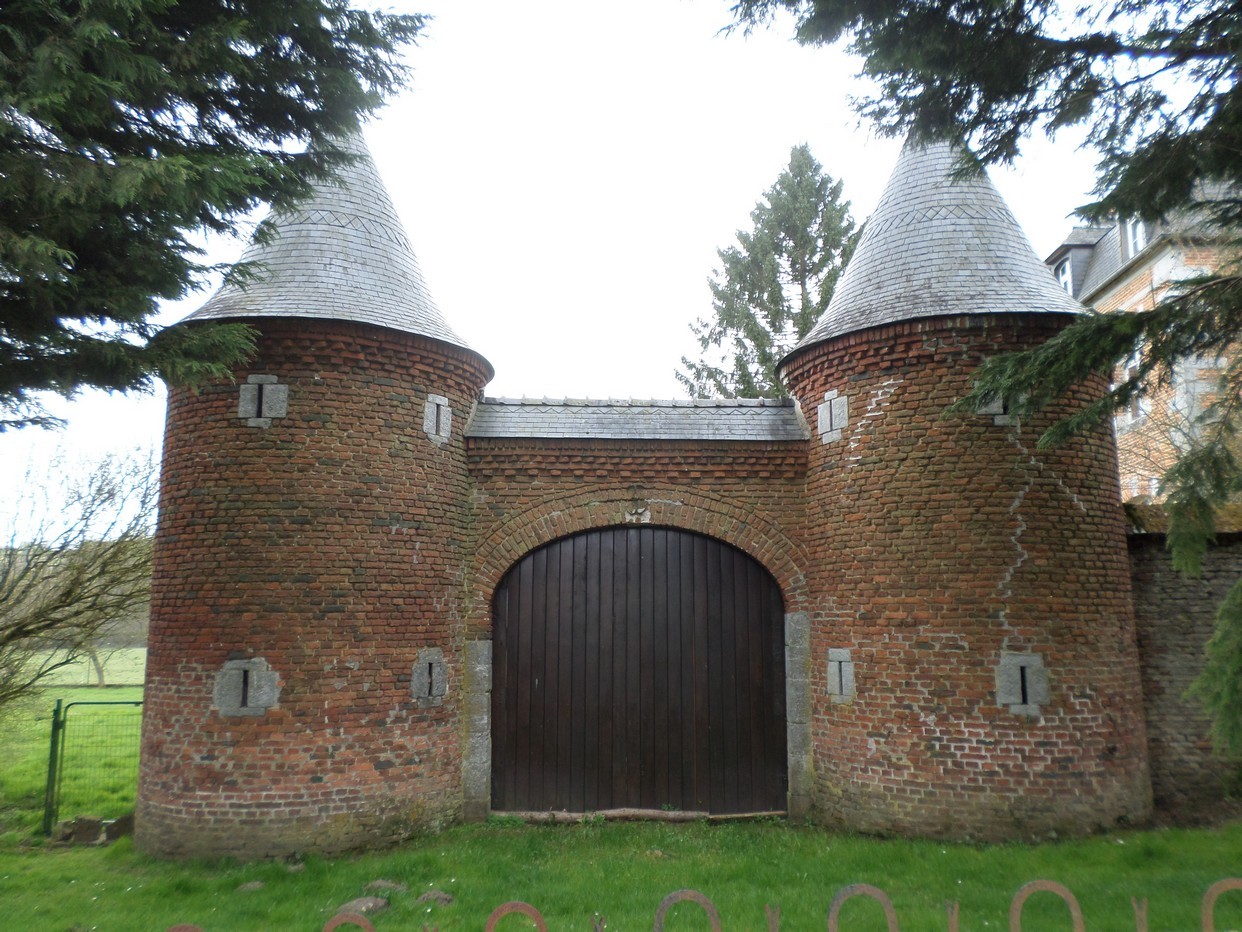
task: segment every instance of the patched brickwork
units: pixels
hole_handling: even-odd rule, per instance
[[[1052,334],[1065,318],[1008,316],[931,319],[869,329],[815,346],[787,361],[786,378],[810,417],[825,393],[835,390],[849,397],[850,421],[837,443],[811,443],[803,544],[809,553],[807,589],[814,594],[811,647],[816,814],[825,823],[869,831],[991,838],[1088,829],[1146,816],[1150,795],[1126,555],[1110,431],[1103,429],[1052,452],[1035,451],[1039,432],[1069,409],[1060,405],[1030,424],[995,425],[990,415],[947,416],[944,409],[970,388],[971,373],[983,358],[1027,346]],[[1051,696],[1036,716],[1015,713],[997,701],[996,670],[1004,651],[1042,656]],[[832,701],[826,659],[833,650],[850,649],[856,693],[850,702]]]
[[[288,388],[287,413],[260,431],[238,418],[238,383],[171,392],[155,563],[137,841],[145,851],[167,856],[225,854],[257,856],[374,845],[458,818],[461,806],[462,587],[468,563],[469,492],[459,419],[446,442],[433,443],[422,428],[427,397],[447,397],[454,410],[467,413],[491,372],[477,355],[430,339],[358,324],[267,319],[258,357],[236,380],[244,386],[250,371],[278,377]],[[225,716],[212,707],[214,682],[228,661],[261,657],[279,679],[279,703],[256,716]],[[418,703],[412,695],[411,672],[425,649],[442,650],[446,676],[442,701]]]
[[[1159,806],[1176,806],[1210,802],[1233,790],[1238,767],[1213,754],[1208,733],[1209,721],[1200,704],[1185,693],[1203,668],[1203,649],[1214,628],[1215,612],[1229,589],[1242,574],[1242,533],[1221,534],[1205,556],[1202,576],[1194,577],[1174,571],[1163,534],[1135,534],[1129,541],[1154,797]]]

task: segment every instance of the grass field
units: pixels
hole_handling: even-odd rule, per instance
[[[101,651],[99,657],[104,673],[104,686],[141,686],[144,680],[146,657],[146,648],[120,648]],[[44,682],[48,687],[72,687],[79,686],[90,687],[98,685],[98,672],[89,658],[81,657],[74,662],[54,671]]]
[[[823,929],[833,895],[849,883],[869,883],[887,891],[904,930],[945,930],[945,901],[959,902],[961,930],[1008,929],[1009,902],[1024,882],[1043,877],[1069,886],[1080,903],[1089,930],[1135,929],[1130,897],[1147,898],[1150,932],[1199,929],[1200,898],[1214,880],[1242,874],[1242,824],[1217,829],[1137,831],[1051,844],[986,847],[841,836],[776,821],[744,824],[584,824],[568,826],[522,826],[501,818],[413,840],[398,850],[334,858],[307,857],[292,871],[289,863],[209,861],[168,864],[139,855],[127,839],[107,849],[44,847],[36,835],[42,795],[50,702],[43,701],[5,722],[6,750],[0,773],[0,927],[41,929],[160,930],[182,921],[210,930],[319,930],[339,905],[361,894],[377,878],[402,883],[408,891],[390,893],[391,909],[372,918],[378,930],[481,930],[494,907],[513,898],[535,904],[552,929],[590,929],[593,914],[605,916],[608,930],[649,930],[660,899],[679,888],[697,889],[713,900],[726,930],[767,928],[764,904],[780,905],[782,930]],[[1030,899],[1023,919],[1026,932],[1070,929],[1068,912],[1053,895],[1041,892]],[[859,899],[845,904],[840,927],[856,932],[887,928],[877,904]],[[1242,893],[1229,893],[1220,901],[1216,929],[1242,929]],[[668,930],[707,929],[701,909],[684,903],[671,912]],[[451,904],[418,902],[429,889],[452,894]],[[501,922],[499,932],[531,928],[529,921],[515,916]],[[107,690],[109,697],[135,698],[137,690]],[[71,690],[64,698],[98,695],[99,691]],[[258,880],[262,889],[237,889]]]
[[[52,709],[58,698],[64,703],[129,702],[142,699],[141,687],[101,689],[85,688],[47,690],[3,720],[5,756],[0,762],[0,845],[7,846],[27,841],[41,827],[48,763]],[[112,742],[103,747],[89,747],[90,732],[81,739],[72,731],[66,744],[70,752],[62,781],[62,819],[84,814],[111,819],[132,810],[135,790],[137,743],[132,741]],[[134,723],[133,706],[105,707],[79,706],[69,711],[71,726],[98,721],[99,717],[121,718],[128,727]],[[88,752],[91,766],[84,766],[83,751]]]

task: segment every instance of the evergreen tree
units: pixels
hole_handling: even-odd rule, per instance
[[[1236,244],[1242,224],[1242,32],[1242,7],[1222,0],[1123,0],[1092,6],[1068,5],[1052,0],[924,0],[912,3],[873,3],[862,0],[738,0],[733,9],[737,27],[752,28],[782,11],[794,14],[799,41],[814,44],[848,38],[880,90],[860,108],[892,133],[966,140],[984,163],[1012,161],[1027,134],[1081,124],[1099,156],[1097,200],[1079,210],[1088,221],[1119,217],[1153,222],[1180,215],[1193,215]],[[1234,352],[1242,336],[1242,267],[1234,264],[1179,286],[1151,311],[1085,316],[1039,349],[993,360],[980,372],[974,393],[957,407],[968,411],[984,398],[1007,397],[1020,415],[1041,408],[1091,372],[1109,371],[1141,349],[1141,364],[1119,379],[1106,397],[1046,433],[1044,446],[1101,422],[1140,396],[1172,382],[1177,361],[1194,356],[1227,359],[1218,403],[1199,414],[1190,442],[1162,481],[1170,521],[1169,542],[1176,567],[1197,573],[1221,505],[1242,497],[1242,462],[1237,453],[1242,420],[1242,353]],[[1221,749],[1242,755],[1242,692],[1237,687],[1237,671],[1242,668],[1242,587],[1240,580],[1220,610],[1206,670],[1195,688],[1215,720],[1214,733]]]
[[[0,15],[0,428],[50,422],[36,395],[46,390],[69,396],[85,385],[123,391],[148,388],[156,375],[181,384],[225,374],[253,351],[254,332],[237,323],[177,328],[157,335],[151,320],[159,299],[177,299],[198,285],[207,269],[188,237],[194,231],[236,233],[239,218],[261,203],[288,204],[348,157],[332,145],[404,81],[405,69],[395,56],[423,27],[423,17],[360,13],[345,0],[232,0],[99,0],[89,3],[7,0]]]
[[[698,361],[682,357],[686,371],[675,375],[693,397],[783,397],[787,394],[774,372],[778,361],[812,328],[825,309],[858,236],[846,201],[841,200],[842,183],[831,179],[804,143],[791,149],[790,162],[751,213],[752,229],[737,231],[737,244],[718,250],[721,265],[709,280],[715,317],[690,326],[703,353]]]

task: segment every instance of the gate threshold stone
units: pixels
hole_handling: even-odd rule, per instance
[[[607,821],[648,821],[681,822],[708,821],[717,822],[754,820],[787,817],[787,812],[783,810],[762,811],[739,813],[711,813],[703,811],[670,810],[639,808],[617,808],[585,812],[551,811],[515,811],[509,812],[493,811],[493,815],[519,819],[533,823],[573,824],[600,819]]]

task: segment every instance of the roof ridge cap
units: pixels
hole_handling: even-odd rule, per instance
[[[481,404],[505,405],[588,407],[709,408],[777,408],[792,407],[796,404],[792,398],[727,398],[693,399],[615,398],[598,399],[565,397],[531,397],[485,396],[480,400]]]

